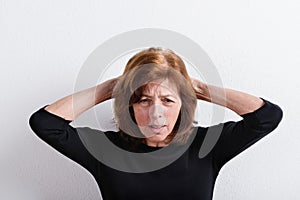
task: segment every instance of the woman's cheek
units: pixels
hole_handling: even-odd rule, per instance
[[[136,121],[139,126],[146,126],[148,125],[149,115],[148,117],[149,113],[147,110],[148,109],[142,108],[138,108],[136,109],[135,110],[135,117]]]

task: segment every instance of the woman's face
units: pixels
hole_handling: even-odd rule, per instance
[[[152,146],[166,146],[165,140],[172,131],[177,120],[179,115],[182,103],[179,95],[177,90],[167,79],[162,82],[153,82],[148,84],[146,88],[147,88],[143,93],[141,98],[138,102],[133,104],[133,107],[135,119],[140,130],[145,137],[147,145]]]

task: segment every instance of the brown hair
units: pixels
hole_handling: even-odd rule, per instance
[[[135,146],[146,141],[143,137],[144,137],[140,131],[135,121],[132,105],[138,102],[142,96],[143,91],[147,88],[147,84],[154,81],[162,81],[167,79],[172,84],[175,86],[182,101],[182,104],[179,116],[173,130],[167,138],[178,144],[184,144],[187,140],[192,132],[192,130],[194,119],[194,115],[197,103],[197,99],[194,91],[184,63],[180,57],[170,50],[164,50],[160,48],[149,48],[134,55],[128,62],[122,75],[114,89],[113,98],[115,98],[114,107],[116,121],[120,129],[121,136],[127,141]]]

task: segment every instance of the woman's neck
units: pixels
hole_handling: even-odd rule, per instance
[[[145,142],[146,145],[153,147],[165,147],[169,145],[170,141],[164,141],[156,142],[152,142],[146,139]]]

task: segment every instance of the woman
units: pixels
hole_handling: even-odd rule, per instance
[[[68,96],[41,108],[30,117],[30,125],[33,131],[44,141],[60,152],[84,167],[93,175],[98,184],[104,200],[111,199],[115,200],[120,199],[212,199],[214,184],[220,169],[231,159],[276,128],[282,117],[282,111],[278,106],[266,100],[241,92],[229,89],[225,89],[205,84],[198,80],[190,78],[183,62],[173,51],[156,48],[150,48],[136,54],[129,60],[121,77],[109,80],[94,87]],[[68,124],[89,108],[111,98],[115,99],[114,105],[116,121],[119,128],[118,132],[108,131],[104,133],[114,144],[127,151],[138,153],[156,152],[171,146],[179,148],[188,144],[186,149],[178,157],[168,164],[149,171],[135,173],[112,168],[96,159],[87,149],[80,138],[78,128],[74,128]],[[204,158],[198,158],[199,150],[208,132],[207,128],[193,126],[193,120],[197,99],[208,101],[228,108],[232,110],[243,118],[241,121],[224,123],[209,128],[215,128],[222,127],[220,136],[213,148]],[[119,162],[135,168],[140,162],[132,162],[132,158],[126,158]],[[76,99],[76,105],[73,109],[72,98]],[[96,131],[103,135],[102,131]]]

